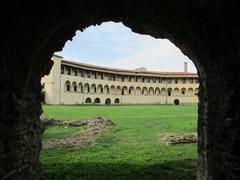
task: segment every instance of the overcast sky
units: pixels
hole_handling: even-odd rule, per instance
[[[183,72],[183,63],[188,62],[188,72],[196,72],[195,66],[176,46],[166,39],[156,39],[150,36],[137,34],[132,32],[131,29],[125,26],[121,23],[106,22],[101,24],[100,26],[91,26],[83,31],[84,32],[77,31],[75,36],[72,41],[67,41],[62,51],[55,53],[67,59],[85,63],[117,68],[134,69],[141,67],[145,67],[149,70],[156,71],[176,71]]]

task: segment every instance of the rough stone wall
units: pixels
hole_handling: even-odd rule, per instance
[[[198,166],[198,179],[240,179],[240,152],[238,146],[240,139],[240,106],[238,102],[240,94],[239,88],[240,78],[240,54],[239,15],[238,5],[234,1],[218,0],[207,1],[203,0],[173,0],[145,1],[133,0],[111,1],[107,0],[99,1],[77,1],[73,0],[57,1],[42,0],[28,1],[16,1],[3,2],[0,7],[1,14],[0,19],[0,69],[0,101],[0,179],[43,179],[42,170],[38,159],[41,145],[41,127],[39,123],[39,116],[42,112],[41,108],[40,79],[43,75],[48,73],[51,66],[50,58],[55,51],[61,50],[67,40],[72,38],[77,29],[82,30],[88,26],[111,20],[116,21],[121,21],[135,32],[152,35],[157,38],[167,38],[182,50],[187,56],[191,58],[197,67],[200,78],[200,95],[198,129],[199,138],[198,151],[199,155]]]

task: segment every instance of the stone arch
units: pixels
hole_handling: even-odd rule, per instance
[[[115,95],[116,93],[115,86],[113,84],[110,88],[110,94]]]
[[[104,88],[104,94],[109,94],[110,93],[110,89],[108,85],[105,85]]]
[[[161,95],[166,96],[167,95],[167,91],[166,88],[162,88],[161,91]]]
[[[97,89],[96,84],[91,84],[90,92],[94,94],[97,93]]]
[[[181,88],[181,94],[182,96],[186,96],[186,88]]]
[[[90,99],[89,97],[85,99],[85,103],[88,104],[92,103],[91,102],[91,97]]]
[[[179,96],[180,94],[180,89],[178,88],[174,88],[174,96]]]
[[[72,92],[77,92],[77,84],[74,80],[72,83]]]
[[[85,85],[84,83],[84,93],[90,93],[90,86],[87,82]]]
[[[128,87],[127,86],[123,86],[122,89],[121,94],[124,95],[128,95]]]
[[[102,94],[103,92],[103,85],[101,84],[100,83],[97,87],[97,92],[98,94]]]
[[[136,95],[139,95],[137,96],[141,95],[141,89],[138,85],[136,88]]]
[[[172,88],[168,88],[167,91],[167,96],[172,96]]]
[[[194,91],[193,88],[188,88],[188,94],[189,96],[193,96],[194,95]]]
[[[110,105],[111,103],[111,99],[109,98],[108,97],[105,101],[106,106],[107,105]]]
[[[2,17],[3,21],[1,25],[3,34],[1,51],[5,61],[1,65],[9,75],[1,79],[6,86],[2,90],[2,102],[9,111],[1,110],[2,117],[11,117],[13,122],[22,122],[5,130],[7,134],[13,133],[25,123],[30,124],[34,122],[36,129],[30,135],[28,128],[22,130],[29,140],[32,136],[34,141],[24,143],[28,147],[18,150],[23,156],[12,153],[16,149],[9,147],[10,151],[6,152],[1,149],[3,162],[7,162],[3,169],[3,173],[7,174],[9,170],[14,170],[14,162],[25,162],[22,157],[29,155],[32,160],[24,171],[16,173],[16,178],[26,176],[31,177],[35,176],[42,177],[38,156],[40,148],[40,122],[39,117],[42,111],[40,107],[41,100],[39,78],[50,71],[52,63],[49,58],[53,53],[61,50],[67,40],[71,39],[77,29],[82,30],[88,26],[111,20],[123,22],[135,32],[150,35],[157,38],[167,38],[177,46],[189,57],[193,60],[199,71],[200,78],[199,107],[199,125],[198,129],[199,135],[199,160],[198,179],[219,179],[239,177],[237,169],[239,169],[238,160],[239,154],[235,149],[239,135],[238,130],[240,125],[235,123],[239,118],[239,105],[235,102],[239,97],[238,77],[240,73],[238,69],[239,65],[239,23],[234,21],[229,30],[229,21],[240,15],[236,9],[238,2],[218,1],[181,1],[158,1],[154,2],[144,1],[140,3],[136,1],[117,1],[111,4],[107,1],[88,3],[84,1],[69,1],[59,2],[57,7],[54,3],[45,2],[43,11],[28,11],[21,13],[23,8],[27,7],[38,8],[40,2],[19,3],[13,14],[4,13]],[[32,86],[37,88],[27,88],[17,100],[11,99],[16,90],[7,84],[11,80],[16,84],[19,90]],[[3,3],[0,9],[4,12],[11,11],[12,3]],[[14,137],[10,136],[8,141],[13,142],[18,135],[19,139],[14,144],[23,143],[21,135],[16,134]],[[28,102],[25,98],[29,94],[36,94],[38,98]],[[19,99],[25,102],[28,106],[19,108]],[[10,122],[1,121],[3,129]],[[22,62],[22,66],[11,66],[18,62]],[[16,111],[21,115],[16,117],[11,111]],[[25,116],[20,116],[26,111],[31,112]],[[58,12],[70,12],[67,19],[65,13]],[[22,35],[23,29],[28,37]],[[36,29],[36,23],[44,20],[44,23],[38,23]],[[9,55],[13,51],[15,56]],[[34,69],[29,71],[29,67]],[[83,20],[79,21],[80,16]]]
[[[120,103],[120,99],[118,98],[117,97],[114,101],[115,104],[119,104]]]
[[[153,96],[154,94],[154,89],[155,88],[151,87],[149,89],[149,95]]]
[[[83,93],[83,86],[82,82],[79,82],[78,85],[78,92]]]
[[[135,89],[132,85],[129,89],[129,90],[128,94],[133,95],[135,95]]]
[[[174,105],[180,105],[180,100],[179,99],[175,99],[174,101]]]
[[[100,98],[95,98],[94,103],[96,104],[100,104],[101,100],[100,102]]]
[[[143,87],[142,90],[142,95],[148,95],[148,91],[147,87]]]
[[[155,95],[159,96],[160,94],[160,90],[157,86],[157,88],[155,88]]]
[[[116,88],[116,95],[121,95],[121,91],[122,93],[121,89],[121,88],[122,87],[118,86]]]
[[[70,92],[71,90],[71,84],[69,80],[67,80],[64,85],[64,91],[66,92]]]

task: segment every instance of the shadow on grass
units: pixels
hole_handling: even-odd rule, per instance
[[[54,179],[61,180],[65,179],[72,180],[84,179],[89,180],[110,180],[114,179],[119,180],[142,180],[140,179],[149,180],[196,180],[196,161],[190,159],[188,160],[184,160],[168,161],[161,164],[156,164],[148,166],[142,166],[130,164],[113,164],[91,163],[86,163],[64,164],[58,164],[52,163],[44,166],[46,179]]]

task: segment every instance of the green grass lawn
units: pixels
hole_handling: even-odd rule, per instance
[[[81,105],[71,106],[67,106],[61,105],[57,106],[49,105],[43,105],[44,116],[66,120],[75,120],[79,119],[84,120],[91,118],[93,116],[102,116],[110,119],[117,125],[107,129],[104,133],[97,136],[96,145],[91,147],[82,149],[60,148],[50,149],[41,151],[41,160],[44,168],[46,179],[89,179],[96,180],[101,179],[105,180],[118,179],[130,180],[141,179],[179,180],[196,179],[196,161],[197,155],[196,148],[197,144],[188,144],[168,145],[161,143],[161,138],[166,135],[177,134],[181,135],[196,132],[197,120],[197,106],[150,105],[129,105],[107,106],[85,106]],[[53,127],[45,131],[43,138],[46,139],[56,138],[57,139],[69,136],[82,129],[64,127]]]

